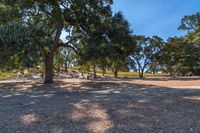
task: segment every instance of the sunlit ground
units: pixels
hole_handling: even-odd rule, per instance
[[[163,133],[167,132],[186,133],[200,132],[200,80],[149,80],[119,79],[99,79],[93,80],[71,79],[65,79],[67,80],[57,81],[53,84],[42,84],[42,81],[0,81],[0,130],[4,133],[129,133],[154,132]]]

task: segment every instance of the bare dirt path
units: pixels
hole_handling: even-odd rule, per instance
[[[116,79],[98,79],[89,81],[78,79],[69,79],[61,81],[56,81],[55,84],[50,84],[44,85],[40,80],[30,81],[0,81],[0,132],[7,133],[147,133],[151,132],[160,133],[198,133],[200,129],[200,80],[150,80]]]

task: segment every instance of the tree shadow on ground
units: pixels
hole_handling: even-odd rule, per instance
[[[130,83],[122,81],[116,82],[93,81],[75,82],[57,82],[54,84],[42,84],[42,82],[34,81],[34,82],[0,83],[0,129],[7,133],[40,133],[117,133],[166,132],[187,133],[200,131],[200,89],[179,89],[147,85],[141,85],[134,83]]]

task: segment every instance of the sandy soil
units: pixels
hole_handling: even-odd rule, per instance
[[[10,80],[0,82],[0,132],[7,133],[148,133],[152,132],[159,133],[198,133],[200,129],[200,80],[189,80],[149,79],[144,80],[124,79],[97,79],[93,80],[71,79],[66,79],[68,80],[57,81],[53,84],[48,84],[44,85],[41,81],[37,80],[33,81],[19,81]]]

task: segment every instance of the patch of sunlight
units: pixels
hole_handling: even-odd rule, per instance
[[[117,110],[117,114],[118,113],[122,115],[126,115],[130,113],[130,111],[126,109],[119,109],[121,110]]]
[[[23,123],[26,125],[28,125],[37,121],[38,121],[38,119],[35,114],[28,114],[20,116],[20,119],[22,122]]]
[[[34,86],[32,84],[28,84],[24,83],[25,84],[20,84],[15,87],[20,88],[18,90],[22,91],[32,88]]]
[[[137,101],[140,103],[148,103],[150,101],[146,99],[142,99]]]
[[[54,94],[45,94],[43,95],[33,95],[29,97],[34,98],[43,98],[43,97],[47,98],[51,98]]]
[[[72,120],[79,121],[87,121],[87,122],[86,126],[89,131],[93,133],[103,133],[107,131],[109,129],[113,127],[113,123],[111,121],[108,114],[107,115],[107,111],[98,105],[96,104],[92,104],[92,106],[90,102],[90,104],[79,103],[75,103],[77,104],[73,104],[75,108],[75,109],[70,115],[68,118],[70,117]]]
[[[109,90],[105,90],[93,91],[89,93],[93,93],[102,94],[107,94],[111,93],[118,94],[122,92],[112,89],[107,89]]]
[[[72,105],[77,109],[83,109],[86,108],[82,105],[84,104],[78,103]]]
[[[103,133],[107,130],[113,127],[113,125],[111,121],[110,120],[109,116],[106,111],[106,110],[99,107],[95,107],[95,108],[90,110],[90,114],[92,118],[95,118],[95,120],[90,122],[87,126],[87,127],[91,132],[95,133],[99,133],[99,132]]]
[[[57,128],[53,128],[52,132],[55,133],[63,133],[64,132],[62,128],[61,128],[55,127]]]
[[[97,121],[91,122],[91,123],[87,125],[87,127],[91,132],[96,133],[103,133],[107,130],[113,127],[113,124],[108,120],[100,120],[102,121]]]
[[[72,119],[77,121],[83,118],[84,118],[85,114],[79,111],[74,111],[71,115],[71,117]]]
[[[80,101],[82,102],[87,102],[91,101],[87,99],[83,99],[83,100]]]
[[[115,91],[112,93],[118,94],[122,92],[119,91]]]
[[[141,89],[137,89],[140,90],[147,90],[147,88],[139,88]]]
[[[47,98],[51,98],[54,94],[47,94],[43,95],[43,96]]]
[[[78,121],[82,119],[86,116],[86,112],[83,110],[86,110],[86,107],[84,105],[84,103],[83,105],[80,101],[79,103],[73,104],[71,105],[73,105],[75,109],[74,110],[71,114],[65,116],[68,118],[71,118],[73,120]]]
[[[196,100],[200,101],[200,96],[191,96],[189,97],[184,97],[184,99],[191,100]]]
[[[12,95],[16,96],[21,96],[23,94],[19,93],[16,93]]]
[[[3,98],[8,98],[13,96],[11,95],[7,95],[3,96]]]
[[[93,91],[89,93],[91,93],[104,94],[108,94],[112,91],[110,90],[102,90],[98,91]]]

